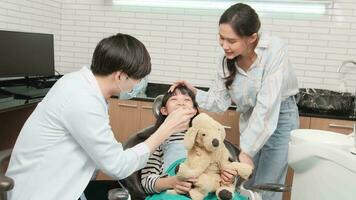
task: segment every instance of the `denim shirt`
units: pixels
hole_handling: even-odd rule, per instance
[[[227,110],[233,101],[236,105],[236,111],[241,113],[239,122],[240,132],[240,145],[242,150],[253,156],[259,151],[276,129],[278,120],[280,105],[282,101],[290,96],[295,95],[298,91],[297,79],[288,57],[288,51],[286,46],[279,38],[268,35],[270,34],[260,33],[260,39],[255,50],[257,58],[246,72],[237,65],[237,72],[234,80],[229,90],[225,86],[225,81],[224,77],[228,76],[228,71],[226,67],[226,60],[224,63],[224,70],[222,66],[224,56],[221,57],[218,68],[216,77],[213,81],[209,91],[198,90],[196,99],[200,107],[215,112],[221,112]]]

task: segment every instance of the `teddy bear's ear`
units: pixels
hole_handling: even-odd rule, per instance
[[[226,132],[224,127],[222,125],[219,129],[221,130],[219,131],[221,135],[221,138],[224,140],[226,136]]]
[[[188,150],[192,149],[193,145],[194,145],[196,136],[198,132],[198,129],[193,127],[190,127],[186,133],[185,134],[184,139],[184,143],[187,150]]]

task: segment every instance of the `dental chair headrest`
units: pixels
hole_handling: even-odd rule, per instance
[[[158,95],[155,99],[153,103],[152,109],[153,113],[153,115],[154,115],[157,120],[160,114],[160,110],[162,103],[162,102],[164,95],[162,94],[160,95]]]

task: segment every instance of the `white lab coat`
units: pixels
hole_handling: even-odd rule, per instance
[[[9,200],[77,200],[90,180],[96,167],[118,179],[124,178],[139,169],[145,166],[149,156],[149,148],[143,143],[124,151],[121,144],[116,141],[109,124],[108,107],[94,76],[88,68],[84,67],[80,71],[67,74],[57,82],[27,120],[17,139],[6,175],[14,179],[16,187],[8,194]]]

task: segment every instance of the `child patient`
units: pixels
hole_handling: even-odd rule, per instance
[[[141,183],[146,193],[149,194],[159,193],[169,189],[173,189],[180,194],[184,194],[189,191],[194,180],[190,180],[187,182],[178,180],[176,176],[167,176],[167,171],[170,165],[180,159],[186,158],[187,152],[183,143],[184,133],[182,132],[172,134],[162,145],[161,144],[148,160],[146,167],[141,170]],[[156,122],[156,126],[164,122],[164,120],[170,113],[179,108],[194,108],[198,115],[198,106],[195,100],[194,93],[182,85],[178,85],[173,92],[169,92],[165,94],[162,100],[162,104],[160,110],[160,115]]]
[[[187,149],[186,151],[183,141],[185,132],[173,133],[162,145],[161,144],[150,157],[145,168],[141,169],[141,183],[147,195],[151,195],[146,198],[146,200],[171,199],[190,199],[186,196],[163,193],[165,191],[171,189],[175,190],[179,194],[187,194],[196,180],[195,178],[184,181],[178,180],[174,173],[175,166],[184,161],[187,156]],[[199,114],[198,105],[195,100],[195,96],[193,92],[183,85],[179,85],[171,92],[167,92],[163,97],[160,111],[160,115],[156,123],[156,127],[158,127],[170,113],[179,108],[192,108],[196,111],[196,115],[191,120],[197,115]],[[222,172],[221,176],[223,181],[233,181],[236,174],[233,172]],[[217,199],[215,195],[209,195],[208,199]],[[235,195],[236,199],[240,199],[239,195]]]

